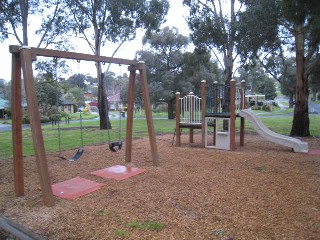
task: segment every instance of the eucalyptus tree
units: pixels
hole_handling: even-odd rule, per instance
[[[316,68],[311,71],[310,76],[310,86],[312,94],[312,100],[315,101],[319,101],[320,99],[320,63]],[[316,97],[317,95],[318,93],[318,98]]]
[[[218,62],[211,59],[211,54],[207,49],[203,48],[195,48],[193,52],[186,52],[184,55],[184,63],[182,67],[182,70],[178,77],[179,80],[182,81],[190,82],[193,88],[188,89],[185,87],[181,89],[177,89],[183,94],[185,94],[191,91],[195,93],[196,95],[200,96],[201,81],[206,79],[207,85],[212,85],[216,81],[220,83],[224,83],[224,75],[223,70],[219,66]]]
[[[266,99],[274,99],[277,95],[276,96],[276,91],[274,83],[275,80],[268,75],[260,64],[255,64],[257,65],[248,65],[239,69],[239,76],[240,80],[245,80],[246,82],[247,88],[248,88],[254,93],[265,94]]]
[[[238,31],[237,27],[238,23],[238,15],[242,8],[238,1],[232,0],[226,2],[221,0],[184,0],[183,3],[190,7],[190,13],[188,19],[188,25],[192,32],[191,35],[191,39],[196,46],[209,49],[220,63],[220,66],[223,70],[225,74],[225,81],[227,85],[232,78],[234,73],[234,63],[237,57],[235,47],[237,38],[236,37]]]
[[[68,39],[65,34],[69,31],[67,23],[69,19],[65,17],[65,9],[62,4],[61,0],[51,0],[47,1],[39,0],[23,0],[19,1],[15,0],[4,0],[0,2],[0,40],[4,40],[11,36],[15,38],[19,44],[28,46],[30,44],[35,47],[48,47],[49,45],[53,45],[58,48],[65,48]],[[30,36],[32,36],[32,42],[29,41]]]
[[[62,95],[62,94],[56,82],[46,82],[48,81],[41,82],[44,80],[38,80],[40,81],[36,81],[35,88],[36,86],[36,92],[39,106],[39,110],[41,111],[43,115],[48,116],[52,113],[54,113],[54,106],[58,106],[62,104],[60,99]]]
[[[243,23],[239,36],[240,42],[238,49],[242,56],[249,57],[259,58],[262,64],[270,56],[281,55],[290,52],[295,55],[296,72],[295,73],[296,85],[295,89],[296,103],[294,110],[294,115],[290,135],[303,137],[310,135],[309,126],[308,104],[309,88],[308,79],[310,74],[315,67],[320,64],[320,56],[319,52],[320,42],[320,6],[317,0],[257,0],[253,1],[249,0],[242,0],[246,5],[246,11],[240,14],[241,23]]]
[[[157,30],[163,22],[169,8],[169,4],[167,0],[137,0],[133,1],[127,0],[111,0],[107,1],[95,0],[64,0],[73,18],[71,25],[77,35],[86,41],[93,54],[100,56],[102,47],[110,42],[119,44],[114,53],[118,50],[125,41],[129,41],[135,38],[137,30],[143,28],[150,34],[153,30]],[[102,71],[101,67],[101,63],[96,63],[97,75],[99,86],[98,100],[99,102],[100,128],[105,129],[109,127],[106,106],[106,99],[105,88],[101,75]]]
[[[148,46],[147,50],[137,52],[137,59],[148,62],[147,71],[149,76],[148,77],[150,81],[149,86],[153,103],[161,102],[166,102],[168,105],[168,118],[173,120],[173,105],[175,98],[175,92],[182,86],[181,85],[177,78],[182,69],[184,57],[183,53],[188,45],[189,41],[188,38],[178,33],[178,29],[174,27],[170,28],[166,27],[159,32],[153,33],[144,37],[143,41],[144,45]],[[182,83],[186,85],[187,81]]]

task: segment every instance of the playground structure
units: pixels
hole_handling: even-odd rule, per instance
[[[41,187],[43,201],[46,206],[50,206],[54,205],[54,199],[50,179],[40,120],[40,116],[37,97],[36,93],[32,65],[32,61],[36,60],[37,56],[80,60],[104,63],[111,63],[127,65],[130,72],[129,77],[128,105],[127,114],[127,122],[125,162],[131,162],[132,152],[132,140],[133,118],[136,71],[139,71],[141,84],[141,90],[144,102],[145,111],[150,144],[153,164],[155,166],[159,164],[159,159],[153,123],[152,116],[149,93],[146,75],[145,63],[132,60],[70,52],[37,48],[33,48],[25,46],[18,46],[10,45],[9,50],[12,55],[12,126],[13,148],[14,182],[16,196],[24,196],[23,154],[22,137],[22,128],[21,85],[21,69],[22,69],[29,115],[37,168]]]
[[[201,97],[194,96],[192,92],[186,96],[181,98],[179,92],[176,93],[176,145],[181,146],[181,128],[189,128],[189,142],[193,144],[193,129],[201,129],[201,136],[202,146],[206,148],[211,148],[229,150],[236,150],[236,143],[235,138],[236,134],[235,123],[236,117],[240,117],[240,146],[244,146],[244,136],[245,118],[249,121],[258,134],[269,141],[291,148],[295,152],[299,152],[308,153],[308,143],[303,142],[298,139],[276,133],[268,129],[250,109],[245,108],[250,105],[250,102],[246,102],[245,89],[245,81],[241,81],[240,87],[235,85],[235,80],[231,80],[229,85],[219,84],[216,82],[211,86],[206,86],[206,80],[201,81]]]
[[[193,129],[201,129],[201,141],[203,147],[221,149],[232,150],[236,150],[235,131],[235,121],[237,114],[236,110],[240,110],[244,108],[245,104],[245,81],[242,81],[240,87],[236,86],[235,80],[231,80],[229,85],[220,84],[216,82],[211,86],[206,86],[206,80],[201,80],[201,98],[193,95],[193,93],[190,93],[186,96],[181,98],[179,92],[176,93],[176,145],[181,146],[181,129],[185,128],[189,128],[189,142],[193,143]],[[241,123],[240,128],[240,146],[243,146],[244,140],[244,119],[240,118]],[[210,138],[208,133],[213,129],[213,133]]]

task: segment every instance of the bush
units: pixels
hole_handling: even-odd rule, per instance
[[[50,121],[60,121],[61,119],[61,114],[52,114],[50,117]]]
[[[262,106],[262,110],[264,111],[271,112],[272,110],[272,106],[270,105],[265,104]]]
[[[24,124],[30,124],[30,120],[29,115],[23,115],[22,122]]]
[[[41,124],[42,123],[46,123],[51,121],[50,117],[46,116],[44,116],[42,115],[40,119]],[[25,124],[30,124],[30,120],[29,115],[24,115],[22,119],[22,123]]]
[[[261,110],[261,107],[256,105],[255,105],[251,107],[253,111],[254,110]]]

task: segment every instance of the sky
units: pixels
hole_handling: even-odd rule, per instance
[[[170,8],[168,14],[166,18],[167,19],[166,23],[161,26],[164,27],[166,26],[173,27],[173,26],[178,28],[180,34],[187,36],[189,35],[189,30],[185,18],[188,14],[188,9],[182,5],[182,0],[169,0],[170,4]],[[9,45],[19,45],[15,38],[10,38],[0,44],[0,54],[1,58],[0,63],[0,79],[4,79],[9,82],[11,78],[11,55],[9,52]],[[134,59],[136,51],[143,49],[142,43],[142,39],[143,33],[141,30],[137,35],[136,39],[132,41],[124,43],[124,44],[114,57],[121,58],[130,59]],[[85,61],[78,63],[74,60],[67,60],[67,64],[70,66],[71,70],[68,76],[70,76],[77,73],[88,74],[92,76],[96,76],[96,70],[93,62],[85,62]],[[81,42],[81,40],[77,39],[77,45],[73,51],[78,52],[92,54],[86,42]],[[116,46],[111,44],[108,46],[102,47],[102,55],[110,57]],[[114,71],[117,74],[123,74],[126,70],[126,68],[117,66],[113,66],[110,71]],[[32,38],[30,38],[28,43],[32,43]],[[32,47],[36,47],[31,44],[30,45]],[[34,40],[35,44],[38,42]]]

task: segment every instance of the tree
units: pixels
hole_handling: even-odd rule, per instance
[[[320,40],[320,6],[316,0],[307,0],[303,1],[297,0],[283,0],[279,1],[271,0],[258,0],[254,1],[246,0],[243,2],[247,5],[246,11],[240,14],[241,22],[244,23],[241,27],[242,30],[238,37],[243,40],[238,48],[243,56],[260,57],[262,63],[266,56],[265,52],[274,55],[280,55],[286,52],[294,52],[296,65],[296,102],[290,136],[310,136],[309,126],[308,103],[309,89],[308,82],[308,78],[313,69],[320,64],[320,56],[319,52]]]
[[[4,79],[0,79],[0,93],[3,93],[6,85],[6,81]]]
[[[210,85],[216,81],[220,83],[224,83],[224,75],[223,71],[219,67],[218,61],[211,62],[211,56],[207,49],[203,49],[195,48],[192,53],[188,52],[184,54],[184,58],[183,63],[184,61],[181,72],[178,76],[179,81],[184,82],[189,82],[192,84],[192,88],[186,88],[186,86],[182,85],[182,88],[177,90],[182,94],[186,94],[192,91],[197,95],[200,96],[201,80],[206,80],[207,84]]]
[[[86,88],[87,76],[83,74],[73,74],[73,75],[69,77],[66,81],[68,84],[68,85],[72,87],[76,87],[81,89],[85,89]]]
[[[289,97],[289,108],[293,108],[294,102],[295,102],[296,82],[295,71],[296,73],[295,60],[294,58],[289,58],[285,60],[284,59],[283,64],[283,65],[279,66],[281,67],[285,70],[282,70],[281,80],[280,85],[281,83],[281,93]]]
[[[146,62],[148,62],[147,71],[148,72],[149,86],[153,103],[163,101],[168,104],[168,119],[174,119],[173,110],[173,105],[175,98],[175,92],[180,88],[177,77],[181,70],[183,63],[184,56],[183,55],[183,50],[188,46],[188,38],[180,34],[179,33],[177,28],[172,28],[166,27],[157,33],[153,33],[143,39],[144,45],[149,44],[149,51],[141,51],[137,52],[137,58]]]
[[[67,39],[65,34],[69,31],[67,22],[69,22],[65,15],[65,10],[60,0],[47,1],[25,0],[18,1],[14,0],[6,0],[4,1],[0,1],[0,40],[5,40],[10,36],[14,36],[20,45],[29,45],[29,37],[30,15],[34,16],[40,19],[41,23],[38,29],[35,30],[35,34],[39,36],[39,40],[36,45],[36,47],[46,47],[53,44],[58,48],[62,48],[67,46]]]
[[[266,99],[270,99],[271,100],[275,99],[277,95],[275,85],[273,80],[269,78],[267,78],[259,84],[256,89],[257,91],[257,93],[264,94]]]
[[[101,54],[101,47],[105,45],[108,42],[119,43],[118,47],[113,54],[114,55],[124,42],[134,39],[136,35],[136,30],[140,28],[146,28],[148,33],[157,29],[163,21],[163,18],[167,13],[169,5],[167,0],[138,0],[134,1],[126,0],[112,0],[108,1],[92,0],[64,0],[73,17],[72,26],[76,34],[85,40],[95,55],[100,56]],[[109,120],[106,113],[106,97],[105,88],[101,74],[102,76],[101,63],[96,63],[97,72],[97,76],[99,84],[99,91],[98,95],[100,122],[100,128],[103,129],[110,127]]]
[[[229,11],[228,15],[224,10],[224,6],[221,0],[214,1],[194,0],[184,0],[183,3],[190,7],[190,14],[188,20],[188,24],[192,32],[191,39],[195,45],[201,48],[208,48],[216,57],[224,71],[225,81],[227,85],[232,78],[234,71],[234,62],[236,58],[235,53],[235,49],[236,39],[238,20],[237,16],[241,9],[241,5],[236,12],[236,0],[230,0]],[[219,52],[222,56],[222,63],[220,61]]]
[[[39,81],[35,84],[36,88],[36,92],[38,100],[39,108],[40,112],[49,117],[52,112],[54,106],[58,106],[62,104],[60,99],[62,94],[59,88],[55,83],[56,82],[46,82]]]
[[[320,66],[319,64],[316,68],[311,71],[310,76],[310,86],[312,94],[312,100],[315,101],[320,100]],[[318,92],[318,98],[317,100],[316,95]]]
[[[254,65],[248,65],[239,69],[239,71],[240,77],[239,75],[240,80],[245,80],[246,82],[247,87],[254,93],[265,94],[266,99],[273,99],[277,96],[275,87],[274,83],[274,79],[270,78],[265,72],[263,68],[258,64]]]

